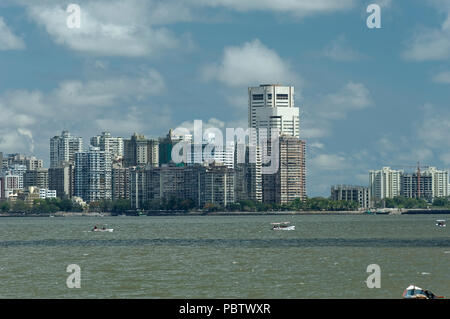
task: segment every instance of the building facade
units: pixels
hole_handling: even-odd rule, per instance
[[[83,146],[83,141],[81,137],[75,137],[71,135],[68,131],[63,131],[60,136],[55,136],[50,139],[50,168],[61,167],[65,163],[75,163],[75,154],[78,152],[82,152]]]
[[[340,185],[336,185],[331,187],[331,199],[335,201],[350,201],[357,202],[360,208],[366,209],[370,207],[370,196],[369,187],[362,186]]]
[[[90,143],[92,146],[97,147],[102,151],[108,152],[111,154],[112,160],[118,159],[123,157],[124,153],[124,141],[122,137],[112,137],[110,132],[102,132],[102,134],[91,138]]]
[[[145,136],[134,133],[130,139],[124,139],[124,167],[141,166],[145,166],[150,165],[156,167],[159,165],[159,145],[158,140],[150,139],[145,138]]]
[[[380,170],[371,170],[369,173],[369,182],[370,196],[372,201],[378,199],[393,198],[401,195],[401,178],[403,171],[398,170],[394,170],[389,167],[384,167]]]
[[[75,166],[71,163],[64,163],[61,167],[51,168],[48,171],[49,188],[56,191],[59,198],[72,198],[74,195]]]
[[[81,198],[88,203],[103,200],[112,200],[112,169],[111,158],[108,152],[102,151],[97,147],[91,146],[88,151],[80,152],[76,153],[75,162],[75,182],[74,195]]]

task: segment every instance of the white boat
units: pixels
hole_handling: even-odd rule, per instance
[[[114,229],[110,228],[106,228],[106,227],[99,228],[95,226],[92,230],[94,232],[113,232]]]
[[[290,225],[290,222],[282,222],[280,223],[271,223],[272,227],[272,230],[295,230],[295,226],[294,225]]]
[[[441,299],[445,297],[440,296],[436,296],[433,292],[429,291],[430,290],[423,289],[414,285],[409,285],[411,286],[407,287],[403,293],[403,298],[406,299]]]
[[[441,227],[446,227],[446,221],[444,220],[436,220],[436,226]]]

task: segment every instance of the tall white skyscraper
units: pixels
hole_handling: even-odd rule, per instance
[[[294,105],[294,86],[285,86],[272,84],[258,86],[248,88],[249,96],[249,105],[248,112],[249,128],[264,129],[266,130],[269,138],[272,130],[277,130],[279,134],[288,135],[299,138],[299,108]]]
[[[384,167],[380,170],[373,170],[369,172],[369,181],[370,195],[371,199],[376,199],[393,198],[401,195],[401,178],[403,171],[397,170],[393,170],[389,167]]]
[[[75,153],[82,151],[83,145],[83,141],[81,137],[76,137],[72,136],[68,131],[63,131],[60,136],[56,136],[50,139],[50,168],[60,167],[64,162],[68,163],[69,162],[74,163],[75,159]]]
[[[119,157],[123,157],[124,153],[124,142],[122,137],[112,137],[109,132],[102,132],[102,134],[91,138],[90,142],[93,147],[99,147],[101,151],[105,151],[110,153],[113,160]]]

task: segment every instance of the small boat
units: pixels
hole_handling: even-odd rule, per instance
[[[113,229],[111,228],[107,228],[104,226],[101,228],[99,228],[96,226],[90,231],[95,232],[113,232]]]
[[[436,226],[441,227],[446,227],[446,221],[444,220],[436,220]]]
[[[271,223],[272,227],[272,230],[295,230],[295,226],[294,225],[290,225],[290,222],[283,222],[281,223]]]
[[[96,228],[98,229],[94,229],[91,231],[98,232],[113,232],[113,229],[108,229],[104,228],[106,229],[102,229]]]
[[[414,285],[409,285],[411,286],[407,287],[403,293],[403,299],[441,299],[445,297],[440,296],[436,296],[435,294],[428,290],[420,288]]]

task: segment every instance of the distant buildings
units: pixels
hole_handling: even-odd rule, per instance
[[[213,165],[172,166],[137,168],[131,172],[131,202],[133,208],[142,208],[145,203],[151,201],[156,201],[160,202],[165,199],[169,200],[173,198],[181,200],[191,200],[196,207],[203,207],[208,203],[217,205],[224,207],[231,203],[235,203],[234,170],[222,165],[211,164]]]
[[[91,138],[90,142],[91,146],[98,147],[102,151],[109,152],[111,156],[111,160],[116,160],[114,159],[122,158],[124,154],[124,141],[122,137],[112,137],[109,132],[103,132],[101,135],[95,136]]]
[[[266,132],[267,144],[267,154],[262,153],[262,201],[268,203],[287,204],[296,199],[306,200],[306,175],[305,142],[299,139],[300,134],[299,121],[299,108],[294,106],[294,87],[268,84],[249,88],[249,95],[248,122],[250,128],[256,129],[256,136],[250,136],[251,143],[257,143],[260,152],[264,150],[263,145],[259,144],[262,134]],[[270,166],[265,156],[272,157],[272,161],[278,161],[270,164],[278,166],[277,173],[264,174],[264,167]],[[271,139],[273,133],[279,138],[279,146],[275,151]]]
[[[143,135],[139,135],[135,133],[128,139],[124,139],[124,158],[123,162],[125,167],[139,166],[143,166],[150,165],[156,167],[159,165],[159,148],[158,141],[153,139],[148,139]]]
[[[118,199],[130,200],[133,208],[141,208],[151,201],[159,202],[173,198],[191,203],[196,207],[211,205],[223,207],[238,201],[251,200],[257,202],[287,204],[297,199],[304,200],[306,196],[306,185],[305,142],[299,139],[299,108],[294,106],[294,87],[275,84],[249,88],[248,120],[249,128],[255,129],[257,135],[250,135],[246,140],[218,141],[215,133],[206,134],[197,142],[191,134],[177,134],[171,129],[165,138],[151,139],[135,132],[129,139],[113,136],[107,131],[91,138],[88,150],[83,150],[83,138],[72,136],[67,130],[50,139],[50,168],[43,168],[42,160],[18,154],[6,155],[0,153],[2,172],[0,180],[0,194],[2,199],[14,194],[28,199],[49,197],[70,198],[89,203],[105,200]],[[278,142],[257,139],[264,129],[270,138],[273,132]],[[276,164],[274,171],[267,173],[265,169],[272,164]],[[182,146],[182,153],[174,153],[174,147]],[[274,163],[266,162],[271,157]]]
[[[90,146],[89,151],[76,152],[75,163],[75,172],[74,195],[81,198],[88,203],[108,199],[112,199],[112,171],[111,158],[109,153],[101,150],[97,147]]]
[[[306,200],[306,182],[305,159],[305,142],[295,137],[287,135],[281,135],[279,139],[278,159],[279,167],[276,173],[263,175],[263,202],[267,203],[286,204],[298,199],[302,200]]]
[[[389,167],[384,167],[380,170],[374,171],[370,171],[369,176],[369,181],[370,195],[372,200],[389,198],[393,198],[397,196],[401,196],[409,198],[421,198],[430,201],[437,197],[446,197],[450,195],[449,180],[449,172],[440,170],[435,167],[431,167],[419,173],[417,172],[405,172],[402,170],[393,170]]]
[[[63,131],[60,136],[55,136],[50,139],[50,168],[60,167],[66,162],[75,163],[75,153],[83,151],[83,141],[81,137],[75,137],[71,135],[68,131]]]
[[[398,170],[393,170],[389,167],[384,167],[380,170],[373,170],[369,172],[369,180],[370,196],[372,199],[376,199],[393,198],[400,195],[401,187],[401,176],[403,172]]]
[[[75,167],[74,163],[69,163],[65,162],[59,167],[53,168],[49,168],[48,172],[49,186],[50,189],[55,190],[59,198],[72,198],[74,195],[74,190],[75,184],[74,186],[75,174]]]
[[[370,196],[369,187],[363,186],[340,185],[336,185],[331,187],[331,199],[337,201],[352,201],[358,203],[360,208],[366,209],[370,207]]]

